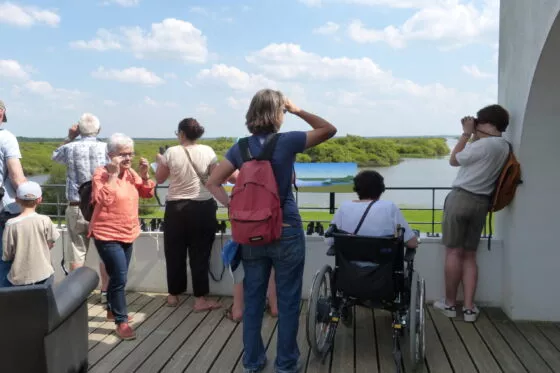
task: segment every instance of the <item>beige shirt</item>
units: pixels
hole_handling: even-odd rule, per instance
[[[54,272],[51,260],[49,243],[54,243],[60,235],[58,231],[48,216],[35,213],[24,217],[18,217],[8,220],[3,235],[3,250],[2,259],[5,261],[13,261],[12,266],[7,278],[14,285],[26,285],[35,283],[49,278]]]
[[[208,172],[210,166],[218,162],[217,156],[212,148],[206,145],[196,144],[185,147],[181,145],[171,147],[164,153],[164,163],[170,170],[167,200],[169,201],[185,199],[200,200],[207,200],[213,198],[212,194],[206,189],[197,175],[185,152],[185,148],[189,153],[191,158],[197,169],[202,175],[207,176]]]

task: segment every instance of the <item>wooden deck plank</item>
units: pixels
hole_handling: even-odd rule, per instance
[[[522,364],[514,353],[487,317],[485,313],[481,312],[475,325],[475,326],[503,371],[510,373],[524,372],[526,371]]]
[[[460,319],[454,319],[452,321],[454,325],[469,353],[475,365],[479,372],[493,372],[497,373],[502,371],[492,354],[482,339],[473,323],[468,323]]]
[[[89,365],[89,369],[106,373],[114,366],[114,360],[120,361],[121,351],[126,350],[136,345],[138,340],[126,341],[125,345],[121,346],[122,340],[114,334],[114,330],[92,349],[88,353]],[[168,308],[160,310],[165,303],[165,297],[161,296],[156,298],[147,296],[150,301],[141,309],[134,313],[134,320],[129,324],[136,330],[137,338],[142,335],[143,331],[142,325],[150,321],[150,317],[155,313],[157,319],[160,314],[165,316]],[[102,366],[107,370],[100,370],[95,366],[98,364]]]
[[[392,351],[393,347],[392,340],[392,335],[393,331],[392,326],[392,315],[387,311],[377,309],[373,311],[374,313],[375,327],[377,343],[377,354],[379,361],[379,371],[385,373],[397,372],[396,366]]]
[[[514,324],[505,314],[502,310],[495,308],[487,308],[483,310],[484,314],[496,328],[518,359],[520,365],[523,365],[526,370],[521,370],[522,368],[518,366],[514,367],[509,366],[504,368],[504,370],[508,369],[513,372],[518,371],[527,371],[533,373],[552,373],[552,370],[548,367],[546,363],[532,347],[527,340],[521,333]],[[509,357],[498,357],[498,362],[501,362]]]
[[[554,346],[538,329],[534,323],[522,322],[516,322],[515,324],[520,331],[552,370],[555,372],[560,372],[560,355],[558,351]]]
[[[445,373],[452,372],[452,369],[441,341],[438,335],[432,319],[430,313],[426,312],[425,338],[426,344],[426,362],[430,373]]]
[[[174,372],[193,371],[187,368],[193,359],[203,346],[205,342],[223,318],[223,310],[220,309],[209,312],[199,313],[194,313],[178,327],[175,334],[179,337],[182,335],[183,343],[175,348],[175,350],[170,359],[160,372]],[[156,370],[146,370],[146,372],[153,372]],[[224,304],[229,305],[229,303]]]
[[[239,323],[230,337],[222,350],[217,357],[215,361],[212,365],[209,372],[214,373],[232,372],[232,367],[236,365],[241,356],[243,349],[242,337],[243,329],[243,324]]]
[[[377,342],[375,338],[374,319],[373,311],[364,307],[356,306],[355,309],[354,335],[355,343],[355,373],[378,373],[378,364],[376,351],[377,349]]]
[[[130,312],[136,316],[132,323],[137,333],[137,340],[122,342],[114,333],[114,323],[105,321],[103,305],[95,301],[89,308],[90,343],[93,347],[89,352],[90,372],[135,372],[142,373],[167,371],[171,372],[222,373],[242,372],[242,323],[237,324],[223,317],[223,310],[218,310],[196,314],[192,312],[192,299],[175,308],[163,307],[166,298],[162,295],[155,296],[145,293],[129,293]],[[463,372],[530,372],[547,373],[560,370],[560,329],[553,323],[512,322],[500,309],[485,308],[476,323],[470,324],[458,319],[450,320],[429,307],[426,321],[426,373]],[[322,365],[310,351],[306,336],[307,303],[302,301],[299,323],[298,342],[301,354],[302,373],[353,372],[396,372],[392,354],[391,314],[381,310],[372,311],[358,306],[354,312],[354,324],[351,329],[340,324],[335,338],[334,351]],[[278,331],[277,319],[264,314],[262,332],[268,360],[264,373],[274,371]],[[407,346],[403,344],[403,360],[407,363]],[[231,297],[222,301],[226,308],[231,302]],[[405,364],[404,372],[409,373],[409,366]]]
[[[355,318],[353,318],[352,325],[346,326],[340,322],[337,329],[334,342],[334,349],[332,358],[331,369],[332,372],[354,372],[354,324]],[[350,312],[354,312],[354,306]]]
[[[455,373],[476,373],[477,371],[465,347],[455,329],[451,320],[434,309],[431,306],[426,308],[430,314],[447,355],[451,363]]]
[[[160,359],[158,352],[162,350],[162,346],[166,344],[170,335],[175,332],[177,328],[191,313],[194,300],[191,298],[186,298],[181,297],[176,308],[165,321],[150,334],[146,336],[132,352],[119,363],[115,364],[117,366],[111,371],[115,373],[122,372],[126,373],[136,371],[143,363],[157,365],[161,360],[161,366],[150,371],[156,373],[167,360],[167,358]],[[166,345],[166,347],[175,349],[177,346],[170,346]],[[169,356],[171,355],[173,351],[169,351]]]
[[[241,323],[236,323],[224,317],[220,322],[206,342],[203,347],[194,358],[189,367],[189,371],[204,373],[208,372],[210,368],[225,347],[236,328],[241,328]]]

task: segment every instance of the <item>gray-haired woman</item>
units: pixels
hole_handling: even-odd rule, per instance
[[[255,249],[244,244],[242,248],[242,261],[245,274],[243,283],[245,307],[243,317],[243,335],[244,349],[243,364],[246,371],[255,372],[262,370],[266,362],[266,356],[261,335],[261,328],[266,296],[267,285],[272,267],[275,272],[279,316],[276,370],[280,372],[296,372],[298,368],[299,351],[297,343],[297,334],[299,326],[299,308],[301,297],[303,272],[305,257],[305,241],[301,217],[291,188],[293,169],[296,155],[331,138],[338,130],[324,119],[300,109],[278,91],[265,89],[256,93],[252,100],[246,116],[247,129],[253,134],[248,139],[251,154],[257,156],[263,148],[263,144],[268,135],[279,131],[287,111],[305,121],[313,128],[309,131],[292,131],[279,134],[276,147],[271,161],[283,209],[283,226],[281,238],[276,242]],[[215,168],[207,184],[208,188],[223,205],[229,206],[229,198],[222,186],[223,182],[236,170],[240,168],[243,162],[239,142],[230,148],[224,160]]]
[[[104,166],[97,168],[93,176],[92,189],[92,200],[95,206],[89,229],[89,236],[93,236],[100,257],[105,264],[109,277],[107,318],[114,321],[117,326],[116,333],[120,338],[126,340],[135,338],[135,333],[129,325],[125,295],[125,289],[129,265],[132,253],[133,243],[140,233],[138,214],[139,198],[150,198],[154,196],[155,184],[149,177],[148,161],[144,158],[140,158],[139,167],[140,175],[132,169],[132,160],[134,156],[134,143],[130,137],[120,134],[113,134],[109,140],[108,151],[111,162]]]

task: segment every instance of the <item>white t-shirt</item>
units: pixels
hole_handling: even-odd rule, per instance
[[[393,202],[384,200],[378,200],[372,205],[357,234],[358,235],[371,236],[375,237],[393,235],[398,224],[405,229],[404,236],[405,243],[416,236],[408,224],[399,208]],[[353,233],[371,201],[347,201],[342,203],[333,218],[332,224],[336,224],[337,228],[345,231],[349,233]],[[330,246],[334,244],[334,239],[332,238],[325,238],[325,242]]]
[[[166,199],[169,201],[185,199],[200,200],[207,200],[213,198],[212,194],[205,188],[192,166],[185,152],[185,148],[189,151],[190,156],[197,169],[203,176],[207,176],[209,167],[218,162],[217,156],[212,148],[206,145],[198,144],[183,147],[182,145],[172,146],[164,153],[164,164],[170,169],[168,194]]]
[[[4,184],[5,194],[2,201],[2,205],[0,206],[0,210],[5,209],[9,212],[15,214],[20,212],[20,208],[15,201],[15,189],[8,174],[7,160],[11,158],[16,158],[20,159],[22,158],[18,142],[15,136],[8,130],[0,128],[0,186],[4,180]]]
[[[461,165],[452,186],[461,188],[476,194],[491,195],[494,190],[496,181],[499,176],[502,169],[509,154],[509,145],[505,139],[501,137],[490,137],[486,138],[482,138],[469,144],[460,152],[456,154],[457,162]]]

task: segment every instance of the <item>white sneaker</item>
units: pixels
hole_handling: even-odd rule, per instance
[[[439,311],[447,317],[452,318],[456,317],[456,307],[454,306],[448,306],[446,303],[445,298],[442,298],[444,299],[434,302],[433,307]]]
[[[479,310],[476,305],[475,306],[474,304],[472,309],[467,309],[464,307],[463,306],[463,311],[464,321],[466,322],[470,322],[472,323],[476,321],[479,314]]]
[[[107,298],[107,292],[105,291],[101,291],[101,304],[106,304],[108,303]]]

